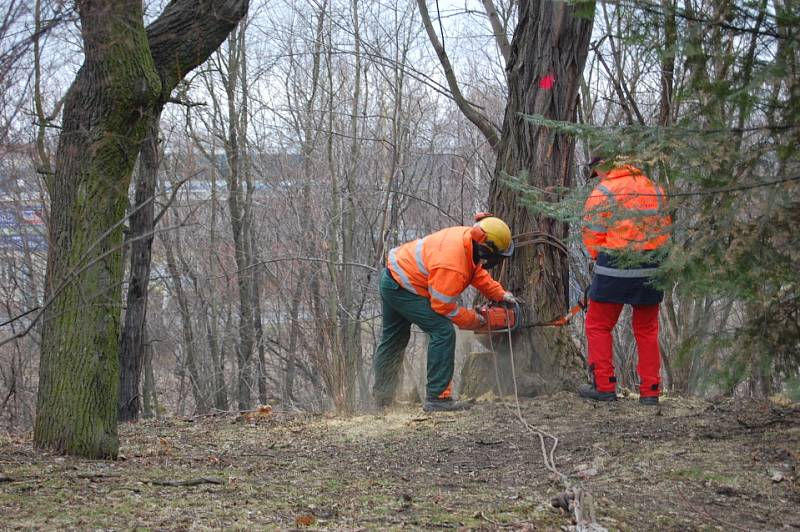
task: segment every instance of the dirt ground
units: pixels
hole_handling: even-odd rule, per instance
[[[7,529],[343,529],[492,529],[565,530],[572,526],[571,515],[550,504],[565,488],[555,475],[544,468],[540,441],[519,422],[513,401],[480,401],[465,413],[424,414],[419,407],[400,406],[385,413],[345,417],[273,412],[251,420],[218,417],[148,421],[121,427],[122,459],[111,462],[82,460],[33,449],[29,436],[0,438],[0,528]],[[632,397],[610,404],[595,404],[564,393],[552,397],[523,400],[520,412],[528,423],[558,437],[555,464],[573,483],[592,495],[598,524],[610,530],[759,530],[800,529],[800,405],[668,398],[658,407],[643,407]]]

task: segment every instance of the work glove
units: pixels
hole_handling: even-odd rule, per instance
[[[519,302],[518,301],[515,297],[510,291],[506,291],[504,294],[502,301],[506,303],[512,304],[516,304]]]
[[[484,316],[480,313],[476,311],[477,322],[478,320],[478,325],[475,330],[483,328],[486,326],[486,320]]]

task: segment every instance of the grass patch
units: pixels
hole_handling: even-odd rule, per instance
[[[722,484],[730,483],[734,480],[732,477],[723,475],[713,471],[693,468],[668,471],[669,478],[676,480],[682,480],[697,481],[701,482],[706,481],[710,481]]]

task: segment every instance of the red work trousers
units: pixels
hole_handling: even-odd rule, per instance
[[[612,333],[624,305],[620,303],[609,303],[590,300],[585,326],[588,346],[589,367],[593,373],[596,390],[603,392],[615,392],[616,378],[614,374]],[[660,354],[658,342],[659,324],[658,316],[659,304],[652,305],[632,305],[633,309],[632,325],[638,353],[637,371],[640,379],[640,396],[645,397],[659,396],[660,382]]]

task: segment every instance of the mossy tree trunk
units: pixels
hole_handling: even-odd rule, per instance
[[[117,453],[118,338],[120,319],[122,268],[121,257],[122,230],[131,172],[148,124],[148,115],[162,88],[147,43],[140,2],[105,2],[77,1],[85,43],[85,60],[66,98],[62,131],[57,152],[55,174],[51,189],[50,246],[47,269],[44,319],[35,436],[37,444],[85,456],[112,457]]]
[[[40,372],[34,440],[37,445],[88,457],[113,458],[118,453],[117,416],[121,303],[123,224],[131,175],[145,135],[157,118],[176,84],[215,50],[247,10],[248,0],[174,0],[157,20],[145,30],[141,0],[77,0],[76,5],[81,21],[85,60],[65,100],[62,130],[56,157],[55,174],[49,188],[51,210]]]
[[[540,215],[533,215],[519,203],[517,194],[504,185],[503,174],[524,178],[529,185],[542,189],[572,186],[574,138],[528,121],[523,115],[541,115],[548,119],[575,121],[578,89],[587,55],[593,20],[594,2],[573,3],[539,0],[526,0],[520,3],[519,23],[514,33],[508,67],[509,95],[497,160],[496,175],[490,190],[490,210],[509,223],[516,235],[536,231],[547,234],[540,240],[547,240],[549,234],[565,242],[568,232],[568,224]],[[519,248],[515,255],[509,278],[502,281],[529,303],[527,321],[532,322],[552,319],[564,314],[568,309],[569,267],[566,254],[553,245],[535,244]],[[579,351],[563,328],[525,328],[514,337],[515,358],[522,369],[535,377],[536,383],[530,387],[530,393],[546,393],[565,387],[580,375],[581,360]],[[558,201],[556,196],[546,196],[545,201]]]

